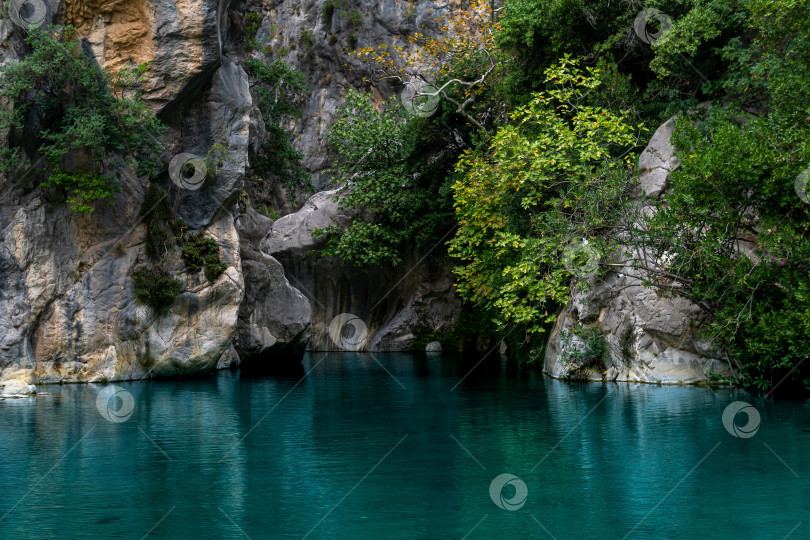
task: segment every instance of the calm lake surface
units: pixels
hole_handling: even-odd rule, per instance
[[[0,400],[0,538],[344,538],[349,539],[434,538],[699,538],[703,539],[810,538],[810,403],[763,401],[736,390],[620,384],[572,384],[519,370],[500,360],[481,363],[405,354],[314,353],[306,356],[301,373],[278,377],[249,377],[233,371],[198,380],[115,383],[133,396],[131,417],[119,423],[103,418],[96,398],[105,385],[42,386],[36,399]],[[722,423],[723,411],[734,401],[750,402],[760,414],[761,426],[751,438],[733,437]],[[496,499],[489,494],[492,481],[504,472],[513,475],[495,486]],[[127,408],[124,398],[115,407]]]

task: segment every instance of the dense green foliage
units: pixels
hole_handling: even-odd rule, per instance
[[[157,262],[163,259],[166,254],[174,248],[175,241],[170,225],[172,214],[167,192],[156,182],[151,182],[148,188],[139,214],[142,218],[146,226],[146,234],[145,251],[150,260]]]
[[[348,104],[338,112],[338,117],[328,135],[328,140],[341,160],[334,177],[343,187],[341,191],[341,205],[357,210],[346,230],[329,229],[329,247],[325,250],[326,254],[340,257],[361,267],[400,262],[402,250],[412,242],[427,250],[453,226],[451,199],[449,190],[452,161],[437,158],[435,150],[447,147],[446,137],[440,130],[408,121],[405,112],[397,101],[388,101],[379,112],[369,97],[350,90],[347,94]]]
[[[547,81],[553,85],[546,93],[537,93],[527,105],[514,109],[510,124],[499,129],[488,148],[478,152],[468,151],[459,160],[457,168],[462,175],[453,187],[459,229],[450,246],[450,254],[464,262],[456,270],[459,291],[464,298],[497,314],[497,320],[504,326],[509,323],[526,326],[530,334],[542,331],[545,324],[553,321],[556,307],[568,301],[570,273],[560,264],[563,250],[569,245],[587,240],[598,250],[605,252],[603,234],[628,184],[624,161],[611,158],[632,148],[635,142],[633,129],[623,118],[603,109],[580,104],[584,92],[599,86],[600,81],[592,72],[586,73],[576,69],[576,63],[566,59],[556,68],[547,70]]]
[[[291,145],[289,132],[285,126],[289,119],[299,116],[301,112],[300,100],[307,93],[307,85],[303,74],[291,68],[279,59],[269,63],[255,59],[245,60],[245,69],[252,75],[257,106],[261,112],[265,128],[265,142],[260,153],[251,161],[254,176],[265,180],[273,176],[290,190],[294,188],[313,190],[309,174],[299,161],[303,156]]]
[[[12,100],[13,107],[0,111],[0,128],[10,129],[10,148],[4,149],[2,169],[7,172],[18,172],[27,162],[43,163],[44,187],[64,189],[68,195],[68,202],[75,211],[92,212],[96,201],[110,198],[119,190],[114,171],[119,168],[132,166],[139,175],[155,175],[161,168],[159,153],[162,146],[159,139],[165,129],[139,97],[137,86],[148,69],[147,65],[132,69],[123,69],[114,77],[99,68],[82,50],[80,41],[74,29],[66,26],[60,31],[32,30],[25,40],[31,51],[20,62],[4,64],[0,75],[0,96]]]
[[[254,12],[249,12],[244,17],[244,37],[245,47],[249,49],[255,48],[257,47],[256,36],[257,32],[261,25],[262,19],[261,14]]]
[[[168,313],[178,295],[184,291],[184,286],[181,282],[156,266],[149,268],[143,268],[133,271],[131,275],[135,289],[136,298],[138,302],[149,306],[159,315],[164,315]]]
[[[107,177],[95,172],[84,172],[80,170],[65,170],[56,168],[41,185],[50,188],[62,188],[67,192],[68,196],[66,201],[72,210],[91,214],[94,210],[93,203],[98,200],[108,199],[120,190],[119,185]],[[109,206],[114,205],[113,201],[108,201]]]
[[[215,239],[204,235],[202,231],[187,235],[184,239],[184,244],[181,251],[181,255],[186,267],[190,273],[195,274],[204,269],[205,275],[209,282],[213,283],[222,273],[228,266],[221,260],[219,253],[219,246]]]
[[[706,324],[697,330],[727,351],[739,383],[757,389],[810,390],[810,234],[810,201],[793,182],[810,164],[810,4],[797,0],[652,0],[644,6],[593,0],[507,0],[492,25],[495,46],[483,39],[478,53],[449,55],[439,46],[433,49],[442,69],[425,73],[436,87],[453,78],[490,73],[474,94],[464,86],[448,86],[438,113],[430,118],[407,117],[393,102],[374,108],[370,99],[351,94],[329,137],[341,164],[335,178],[344,185],[344,205],[359,212],[345,231],[330,230],[330,253],[361,264],[397,263],[410,238],[436,239],[436,232],[452,225],[444,214],[448,203],[454,206],[457,231],[448,248],[457,261],[457,286],[460,294],[514,340],[512,349],[533,358],[541,354],[549,327],[574,287],[586,287],[589,278],[603,274],[632,247],[646,251],[648,258],[631,259],[646,285],[662,295],[682,295],[696,302],[706,313]],[[682,163],[655,212],[640,214],[632,199],[637,192],[635,163],[650,134],[674,113],[679,115],[673,140]],[[597,352],[585,363],[600,366],[598,325],[576,329]],[[471,106],[463,111],[454,105],[473,96]],[[481,59],[500,62],[492,72]],[[392,68],[382,53],[375,61]],[[461,141],[454,153],[446,141]]]
[[[733,101],[723,106],[716,105],[680,118],[674,142],[680,152],[682,167],[673,174],[671,191],[650,224],[650,235],[638,240],[660,255],[666,253],[680,293],[694,299],[712,315],[709,334],[725,346],[741,366],[745,382],[765,391],[783,380],[784,389],[810,388],[810,366],[804,365],[810,345],[810,209],[794,190],[794,179],[810,165],[810,97],[805,90],[810,86],[810,6],[796,2],[773,3],[751,1],[751,27],[758,35],[748,49],[735,52],[749,61],[735,73]],[[767,103],[767,109],[751,107]]]
[[[322,21],[328,32],[331,27],[332,22],[335,10],[338,4],[332,0],[328,0],[322,4]]]

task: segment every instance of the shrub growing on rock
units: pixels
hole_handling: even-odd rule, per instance
[[[152,308],[160,316],[168,313],[178,295],[182,293],[184,289],[183,283],[172,277],[160,268],[154,266],[149,268],[143,268],[133,271],[131,275],[135,289],[136,301]]]
[[[219,254],[219,247],[217,243],[213,238],[207,236],[201,231],[188,235],[185,240],[181,255],[188,271],[195,274],[204,268],[206,278],[213,283],[216,279],[228,266],[221,261]]]
[[[65,189],[69,203],[74,210],[89,213],[93,212],[95,201],[108,199],[119,190],[115,170],[131,167],[140,175],[155,175],[162,167],[159,156],[162,145],[159,139],[166,130],[140,98],[139,84],[150,65],[121,69],[114,77],[101,68],[84,53],[75,28],[68,26],[58,31],[32,29],[26,40],[32,51],[19,62],[7,62],[0,69],[0,97],[11,100],[14,107],[0,111],[0,129],[9,129],[9,148],[2,153],[2,169],[6,172],[19,172],[26,162],[38,157],[35,167],[44,162],[44,187]],[[30,126],[29,111],[40,110],[40,125]],[[34,139],[34,152],[28,156],[23,148],[23,140]]]

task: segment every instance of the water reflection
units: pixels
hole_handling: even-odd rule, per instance
[[[800,522],[792,537],[808,538],[810,522],[810,406],[797,402],[759,402],[735,390],[615,384],[571,384],[542,377],[499,360],[477,362],[444,356],[396,354],[320,353],[308,355],[300,370],[273,376],[227,372],[200,380],[118,383],[134,397],[135,408],[129,420],[120,424],[104,420],[94,402],[101,385],[51,386],[35,399],[0,401],[0,481],[4,487],[0,508],[0,535],[4,538],[143,537],[188,538],[210,537],[337,538],[462,538],[533,538],[554,535],[557,539],[590,537],[698,537],[725,538],[784,537]],[[722,427],[721,414],[733,400],[750,400],[761,413],[762,427],[751,439],[734,438]],[[493,479],[504,472],[517,476],[529,490],[524,507],[513,512],[495,506],[488,490]]]

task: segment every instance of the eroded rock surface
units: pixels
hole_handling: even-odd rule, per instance
[[[311,348],[317,350],[407,351],[418,336],[434,331],[451,332],[461,310],[461,302],[454,290],[450,276],[450,264],[443,256],[411,250],[397,269],[357,269],[338,261],[318,256],[312,251],[322,246],[323,239],[312,234],[314,230],[345,223],[348,218],[335,199],[337,191],[329,191],[315,194],[300,211],[277,220],[260,245],[262,251],[272,255],[281,262],[291,281],[310,301],[313,310]],[[336,318],[344,314],[352,314],[354,322],[342,321],[353,328],[330,328]]]
[[[183,101],[205,84],[219,65],[221,54],[221,22],[229,3],[216,0],[121,0],[114,2],[99,0],[65,0],[63,15],[65,23],[75,26],[89,44],[97,60],[114,74],[123,67],[131,67],[150,62],[151,66],[143,97],[158,111]]]
[[[240,307],[238,332],[234,344],[240,358],[246,361],[272,361],[272,356],[301,357],[308,342],[312,309],[306,297],[287,281],[281,264],[274,258],[259,250],[258,244],[270,231],[273,226],[272,220],[250,209],[239,218],[237,226],[243,242],[241,253],[246,290],[245,298]]]
[[[186,287],[168,315],[160,317],[135,301],[131,272],[147,264],[140,213],[149,180],[121,169],[121,189],[112,208],[100,203],[92,216],[72,213],[58,191],[41,189],[31,181],[16,186],[0,177],[0,282],[0,395],[25,395],[42,382],[119,380],[194,374],[234,366],[247,359],[300,354],[309,339],[314,349],[340,349],[328,335],[329,323],[341,312],[355,312],[369,324],[362,350],[406,350],[420,332],[451,331],[460,309],[444,259],[412,251],[398,270],[369,273],[311,255],[319,241],[312,232],[349,219],[338,207],[332,190],[316,194],[300,210],[285,199],[286,210],[297,210],[273,223],[244,205],[243,190],[251,156],[262,145],[263,129],[243,64],[245,53],[268,60],[280,57],[306,74],[310,89],[301,118],[289,126],[318,187],[328,188],[329,178],[322,172],[329,165],[323,137],[348,87],[372,89],[377,100],[394,95],[398,89],[382,84],[376,90],[363,80],[368,70],[349,52],[348,42],[353,34],[360,45],[402,44],[411,31],[432,32],[447,3],[372,2],[365,0],[342,3],[330,21],[323,20],[323,0],[305,5],[295,1],[133,0],[69,0],[51,3],[53,23],[75,25],[83,41],[83,50],[113,74],[149,62],[150,68],[142,87],[143,97],[168,127],[162,159],[165,165],[181,151],[204,158],[213,147],[226,150],[216,180],[197,190],[181,189],[164,173],[158,180],[168,192],[174,214],[190,227],[216,239],[227,270],[212,284],[202,275],[188,275],[177,251],[165,263]],[[10,45],[0,49],[0,61],[17,61],[24,52],[23,31],[5,19],[0,24],[0,37]],[[244,51],[243,21],[249,11],[263,16],[254,50]]]
[[[588,290],[581,288],[573,292],[570,302],[561,312],[551,334],[546,348],[544,370],[552,376],[585,378],[593,380],[637,381],[641,382],[675,384],[697,383],[733,377],[733,372],[725,353],[700,337],[698,329],[707,317],[696,304],[682,297],[664,295],[652,288],[641,286],[637,270],[618,267],[598,280],[591,280]],[[639,158],[639,208],[646,212],[647,200],[664,196],[669,183],[669,176],[680,164],[671,142],[675,121],[674,117],[658,129]],[[607,346],[607,359],[603,365],[587,365],[571,360],[572,348],[585,349],[586,345],[582,338],[573,334],[571,329],[580,325],[597,325],[604,336]]]

